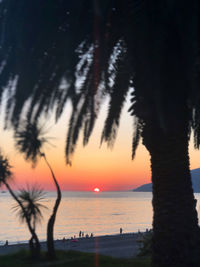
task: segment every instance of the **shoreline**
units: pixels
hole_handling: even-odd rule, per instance
[[[134,257],[138,254],[140,245],[141,238],[144,233],[126,233],[122,234],[97,236],[87,238],[85,237],[73,239],[69,239],[57,240],[54,241],[55,247],[58,250],[62,250],[67,251],[72,250],[84,252],[88,252],[105,255],[110,256],[117,258],[130,258]],[[22,243],[18,244],[12,244],[4,245],[0,246],[0,255],[4,255],[17,252],[22,249],[29,249],[28,243]],[[41,241],[41,250],[46,251],[46,241]]]

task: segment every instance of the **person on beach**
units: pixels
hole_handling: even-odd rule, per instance
[[[84,237],[84,232],[82,232],[82,237]]]
[[[121,227],[120,229],[120,234],[122,234],[122,230],[123,231]]]
[[[4,246],[8,246],[8,241],[7,239],[4,245]]]
[[[79,238],[81,238],[82,234],[81,230],[79,233]]]

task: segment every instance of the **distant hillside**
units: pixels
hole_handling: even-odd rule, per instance
[[[151,192],[152,190],[152,183],[147,183],[149,184],[143,184],[143,185],[138,187],[134,189],[133,190],[133,191],[138,192]]]
[[[192,170],[191,171],[192,179],[193,189],[195,193],[200,193],[200,168]],[[132,190],[135,192],[151,192],[152,190],[152,183],[147,183],[149,184],[145,184],[134,189]]]

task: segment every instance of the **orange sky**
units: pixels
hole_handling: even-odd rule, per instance
[[[52,166],[60,184],[63,190],[93,190],[96,186],[103,191],[110,190],[129,190],[144,183],[150,182],[150,166],[148,153],[143,145],[140,145],[136,153],[136,158],[132,162],[131,157],[132,125],[132,119],[127,112],[129,104],[124,107],[117,139],[113,150],[108,149],[105,143],[99,149],[101,132],[107,109],[107,103],[105,103],[98,120],[95,129],[88,145],[84,149],[82,146],[82,141],[80,137],[71,167],[66,165],[64,154],[67,125],[67,119],[70,113],[70,109],[68,105],[63,115],[59,122],[55,126],[52,118],[46,123],[46,127],[52,127],[47,136],[56,137],[51,141],[54,146],[47,145],[44,149],[49,161]],[[49,171],[42,158],[34,170],[31,167],[31,163],[27,163],[22,156],[15,149],[13,144],[12,131],[1,131],[1,146],[4,152],[9,158],[15,174],[15,182],[14,187],[20,187],[26,183],[37,183],[47,190],[54,190],[54,188]],[[200,167],[199,157],[200,151],[194,151],[191,145],[190,151],[191,159],[191,169]]]

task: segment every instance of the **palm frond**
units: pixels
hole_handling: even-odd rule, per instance
[[[115,73],[116,77],[113,78],[113,84],[114,82],[110,95],[110,101],[108,114],[107,118],[105,122],[104,128],[102,133],[101,142],[105,140],[109,143],[107,144],[112,147],[113,144],[117,134],[117,130],[119,125],[120,116],[124,102],[125,102],[126,98],[130,85],[130,70],[129,59],[128,61],[126,50],[123,42],[119,48],[120,49],[120,53],[113,64],[113,68],[116,68]]]
[[[44,137],[44,128],[41,126],[40,128],[36,123],[32,123],[28,121],[23,121],[22,125],[17,129],[15,133],[16,147],[19,151],[25,155],[25,159],[31,161],[33,164],[33,168],[36,164],[38,159],[41,155],[41,150],[43,145],[48,142],[48,139]]]
[[[2,185],[2,183],[7,182],[8,182],[8,180],[12,179],[13,175],[12,170],[11,172],[12,167],[9,162],[8,158],[7,157],[3,155],[2,151],[0,149],[0,185]]]
[[[24,207],[26,213],[22,210],[19,204],[14,205],[12,208],[19,218],[21,222],[24,222],[27,218],[32,222],[33,228],[36,224],[41,223],[41,222],[43,218],[42,211],[43,210],[48,208],[40,202],[45,199],[45,193],[42,188],[37,185],[31,186],[27,185],[27,188],[21,188],[18,194],[18,197]]]
[[[132,147],[132,161],[135,157],[136,151],[139,144],[139,143],[141,136],[141,135],[143,128],[142,122],[137,118],[134,118],[134,125],[133,129],[134,133],[133,132]]]
[[[88,102],[88,98],[81,98],[79,102],[79,108],[75,109],[72,114],[70,121],[69,129],[68,131],[66,143],[66,148],[65,152],[66,156],[66,162],[71,165],[71,156],[73,155],[75,148],[80,132],[80,130],[83,124],[87,111],[88,105],[87,107]]]
[[[6,120],[17,128],[26,102],[30,101],[27,113],[28,120],[36,123],[42,113],[47,113],[56,106],[56,121],[60,117],[64,109],[66,101],[70,100],[74,109],[66,142],[66,158],[73,153],[80,133],[83,128],[84,134],[83,144],[87,144],[98,115],[96,104],[101,105],[102,94],[110,96],[110,102],[108,114],[102,135],[102,141],[107,141],[109,145],[113,144],[119,124],[121,111],[131,80],[133,81],[135,101],[132,105],[131,113],[143,122],[148,121],[156,122],[165,132],[174,127],[177,122],[182,120],[184,113],[195,133],[195,147],[199,147],[200,140],[199,127],[199,71],[197,66],[199,62],[199,50],[198,1],[194,1],[189,5],[184,1],[148,1],[142,0],[128,1],[112,0],[46,1],[8,0],[1,0],[0,8],[0,100],[4,91],[9,91],[14,80],[14,89],[7,102],[6,113]],[[62,80],[66,80],[67,86],[61,90]],[[102,93],[100,97],[98,93],[99,89],[103,83]],[[134,140],[138,140],[140,134],[137,130]],[[36,162],[37,150],[31,159]],[[26,149],[27,158],[31,158],[31,153]]]

